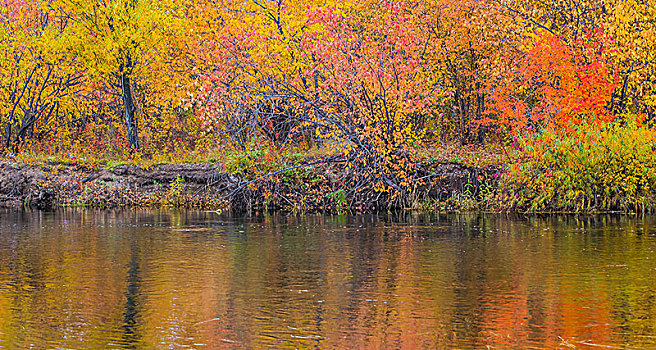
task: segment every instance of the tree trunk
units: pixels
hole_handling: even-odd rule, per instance
[[[122,96],[124,107],[124,118],[127,130],[129,146],[133,151],[139,148],[138,140],[138,126],[135,117],[135,108],[131,89],[130,78],[126,72],[121,72],[121,80]]]

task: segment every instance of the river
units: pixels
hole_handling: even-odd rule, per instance
[[[235,217],[210,212],[155,210],[94,211],[69,209],[52,212],[0,211],[0,348],[130,349],[333,348],[427,349],[444,348],[474,349],[487,348],[656,348],[656,218],[623,216],[553,216],[543,217],[495,215],[286,215]]]

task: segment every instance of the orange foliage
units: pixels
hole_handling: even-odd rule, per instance
[[[601,44],[592,35],[589,40],[578,39],[573,45],[550,33],[544,31],[541,35],[525,44],[531,47],[522,55],[514,59],[516,70],[506,81],[492,88],[492,100],[496,111],[494,120],[487,120],[516,132],[535,131],[548,127],[567,130],[583,121],[598,124],[616,119],[608,109],[612,95],[618,86],[618,79],[613,74],[611,65],[606,58]],[[593,34],[599,36],[600,30]]]

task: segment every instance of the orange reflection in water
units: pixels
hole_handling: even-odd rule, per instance
[[[413,216],[398,218],[367,216],[300,216],[235,219],[202,212],[136,211],[101,212],[65,211],[54,213],[5,213],[0,219],[0,347],[9,349],[30,347],[101,348],[376,348],[579,348],[656,346],[654,327],[656,311],[656,241],[651,230],[653,220],[604,217],[581,219],[563,217],[522,219],[493,216]]]

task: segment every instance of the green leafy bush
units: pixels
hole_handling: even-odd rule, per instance
[[[548,130],[521,141],[521,149],[518,161],[501,174],[501,188],[493,200],[508,204],[509,209],[519,209],[531,211],[606,211],[610,210],[633,211],[651,211],[655,209],[654,192],[656,185],[656,132],[650,127],[625,116],[624,121],[598,126],[594,124],[582,123],[566,134],[559,132]]]

